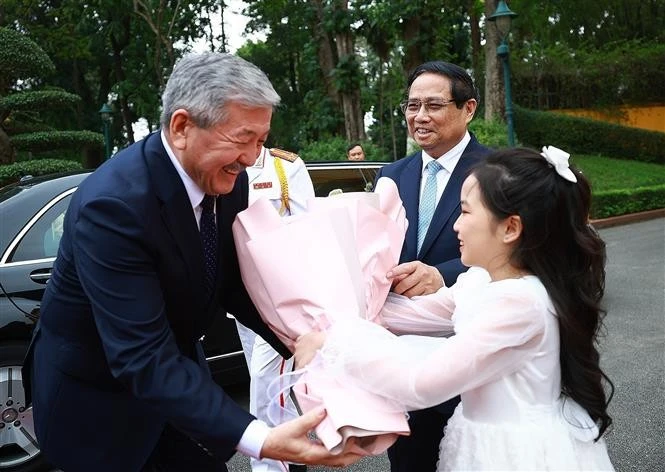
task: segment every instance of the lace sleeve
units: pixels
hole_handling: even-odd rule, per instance
[[[498,297],[490,297],[475,306],[475,317],[463,323],[451,338],[442,338],[419,336],[396,336],[378,325],[362,320],[351,320],[333,326],[319,355],[330,375],[342,376],[345,382],[353,382],[370,391],[404,405],[407,410],[420,409],[438,404],[466,391],[492,381],[519,368],[535,354],[543,338],[546,310],[543,305],[521,295],[509,295]]]
[[[466,273],[461,275],[455,285],[450,288],[444,286],[434,294],[410,298],[394,293],[390,293],[380,313],[381,324],[386,327],[392,332],[398,334],[416,334],[432,336],[447,336],[453,333],[454,329],[452,317],[456,304],[455,300],[472,290],[476,290],[486,285],[490,280],[486,271],[478,268],[472,268]]]

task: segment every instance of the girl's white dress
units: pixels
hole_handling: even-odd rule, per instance
[[[391,294],[381,314],[384,323],[392,332],[409,335],[396,336],[378,325],[362,320],[335,323],[330,329],[325,343],[315,362],[321,363],[328,372],[393,400],[395,404],[408,410],[415,410],[439,404],[461,393],[462,401],[449,422],[441,444],[438,471],[515,470],[613,470],[604,440],[594,441],[598,430],[585,410],[569,398],[562,397],[559,355],[559,331],[554,308],[544,286],[536,276],[492,282],[485,270],[472,268],[451,288],[444,287],[435,294],[411,299]],[[453,329],[454,336],[442,337]]]

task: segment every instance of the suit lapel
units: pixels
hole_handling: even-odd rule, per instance
[[[417,230],[420,189],[422,174],[422,163],[421,152],[418,152],[411,157],[411,161],[406,166],[400,177],[399,186],[399,192],[405,207],[406,214],[409,224],[406,232],[404,249],[401,260],[404,261],[415,260],[417,256]]]
[[[155,190],[156,196],[162,201],[161,216],[167,230],[175,242],[187,269],[195,300],[205,300],[205,294],[203,248],[195,217],[184,185],[163,147],[159,133],[155,133],[146,139],[144,147],[144,154]]]

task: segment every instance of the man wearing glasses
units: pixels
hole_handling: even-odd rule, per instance
[[[399,105],[406,119],[409,134],[423,150],[382,168],[376,177],[387,176],[395,181],[404,204],[409,224],[399,264],[387,275],[393,279],[393,291],[410,297],[435,292],[444,285],[449,286],[454,284],[459,274],[467,270],[460,260],[459,242],[452,226],[460,214],[460,189],[469,169],[489,152],[468,130],[468,125],[473,118],[479,101],[478,93],[469,74],[459,66],[441,61],[432,61],[420,65],[413,70],[408,80],[408,98]],[[459,401],[457,397],[439,406],[410,413],[411,436],[400,438],[388,451],[392,472],[435,472],[443,429]]]

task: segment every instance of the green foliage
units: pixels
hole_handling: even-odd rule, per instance
[[[299,154],[304,161],[347,161],[347,149],[350,144],[345,139],[338,137],[331,138],[309,143],[300,150]],[[366,156],[366,160],[375,161],[386,161],[385,157],[379,148],[368,140],[361,143]]]
[[[82,131],[54,131],[30,133],[13,136],[10,139],[14,147],[19,150],[36,152],[45,151],[62,148],[85,148],[89,147],[96,148],[102,148],[104,144],[104,139],[102,134],[84,130]]]
[[[571,153],[596,154],[622,159],[628,159],[665,164],[665,133],[661,133],[622,126],[583,118],[573,117],[555,113],[530,110],[515,106],[514,120],[515,130],[521,141],[528,146],[538,148],[544,145],[554,145]]]
[[[509,0],[510,8],[519,13],[519,17],[513,23],[513,38],[526,40],[530,44],[547,44],[564,43],[574,48],[589,47],[598,47],[616,40],[640,38],[663,42],[665,38],[665,3],[660,0],[612,0],[608,1],[542,0]]]
[[[34,42],[24,35],[8,28],[0,27],[0,43],[2,46],[0,49],[0,95],[17,79],[25,79],[43,76],[48,74],[54,71],[54,66],[52,62],[43,50]]]
[[[332,73],[333,82],[338,91],[353,91],[354,89],[358,88],[361,82],[361,70],[357,61],[355,55],[348,55],[340,58]]]
[[[61,108],[79,103],[81,102],[81,97],[61,90],[43,90],[41,91],[28,91],[12,94],[5,97],[0,97],[0,113],[4,110],[9,110],[13,111],[24,110],[36,111],[52,107]]]
[[[529,61],[513,61],[513,88],[516,102],[523,107],[541,109],[570,108],[598,108],[609,105],[652,103],[665,103],[665,88],[652,86],[662,81],[665,65],[665,43],[636,40],[624,40],[604,44],[598,48],[586,46],[573,47],[560,43],[547,46],[541,45],[529,45]]]
[[[21,162],[0,166],[0,187],[18,181],[22,177],[28,175],[37,176],[71,171],[82,170],[83,168],[79,162],[55,159],[47,159],[43,160],[37,160]]]
[[[238,52],[264,69],[282,97],[282,106],[274,113],[270,144],[294,151],[309,143],[344,135],[344,116],[338,93],[360,87],[360,113],[371,112],[374,120],[368,134],[388,160],[401,158],[406,152],[406,134],[403,117],[393,112],[404,91],[407,72],[414,66],[427,60],[444,59],[474,70],[477,86],[485,83],[478,67],[486,52],[476,46],[483,41],[483,25],[472,22],[483,10],[486,2],[442,0],[349,1],[255,0],[245,3],[243,12],[249,19],[247,31],[265,35],[266,41]],[[1,0],[0,23],[24,32],[45,50],[57,68],[48,82],[82,97],[74,113],[62,113],[59,108],[41,110],[38,117],[44,125],[22,123],[16,114],[2,125],[11,133],[42,128],[100,130],[99,107],[112,96],[115,113],[111,133],[115,145],[124,146],[130,139],[128,123],[144,117],[153,128],[157,123],[163,79],[169,74],[172,59],[164,43],[172,43],[176,58],[194,44],[194,40],[204,38],[210,50],[225,50],[215,27],[223,17],[228,23],[229,2],[215,0],[181,1],[88,0],[83,8],[79,0]],[[519,14],[510,33],[515,102],[533,108],[572,106],[596,107],[608,103],[650,100],[665,96],[661,82],[665,58],[665,4],[662,0],[593,2],[537,0],[510,0],[510,7]],[[0,62],[19,51],[4,36],[18,33],[5,27],[0,34]],[[353,55],[337,42],[342,35],[355,44]],[[489,146],[498,145],[490,139],[499,134],[475,130]],[[32,68],[40,64],[29,55],[20,53],[24,66]],[[146,4],[146,19],[134,13],[135,3]],[[4,72],[0,74],[0,96],[9,76]],[[33,88],[38,81],[23,81],[19,88]],[[157,35],[148,22],[159,28]]]
[[[654,186],[602,191],[594,193],[592,198],[591,217],[595,219],[603,218],[656,209],[665,208],[665,184]]]
[[[44,79],[38,76],[52,72],[53,63],[40,47],[26,37],[12,30],[0,27],[0,42],[3,46],[0,56],[0,132],[3,138],[0,153],[3,162],[11,162],[19,151],[37,152],[68,148],[91,149],[103,147],[103,135],[89,131],[57,131],[43,119],[55,109],[63,109],[81,103],[81,97],[57,88],[51,88],[43,90],[35,90],[39,85],[39,80],[27,81],[16,86],[15,80],[29,78]],[[52,120],[56,126],[62,118],[62,112]],[[6,52],[4,40],[14,49],[10,52]],[[14,89],[4,97],[2,91]],[[3,78],[8,81],[2,83]],[[74,115],[70,113],[64,115]]]
[[[507,126],[503,122],[496,120],[487,120],[475,118],[469,125],[469,129],[476,137],[481,144],[493,149],[504,148],[508,146]]]

